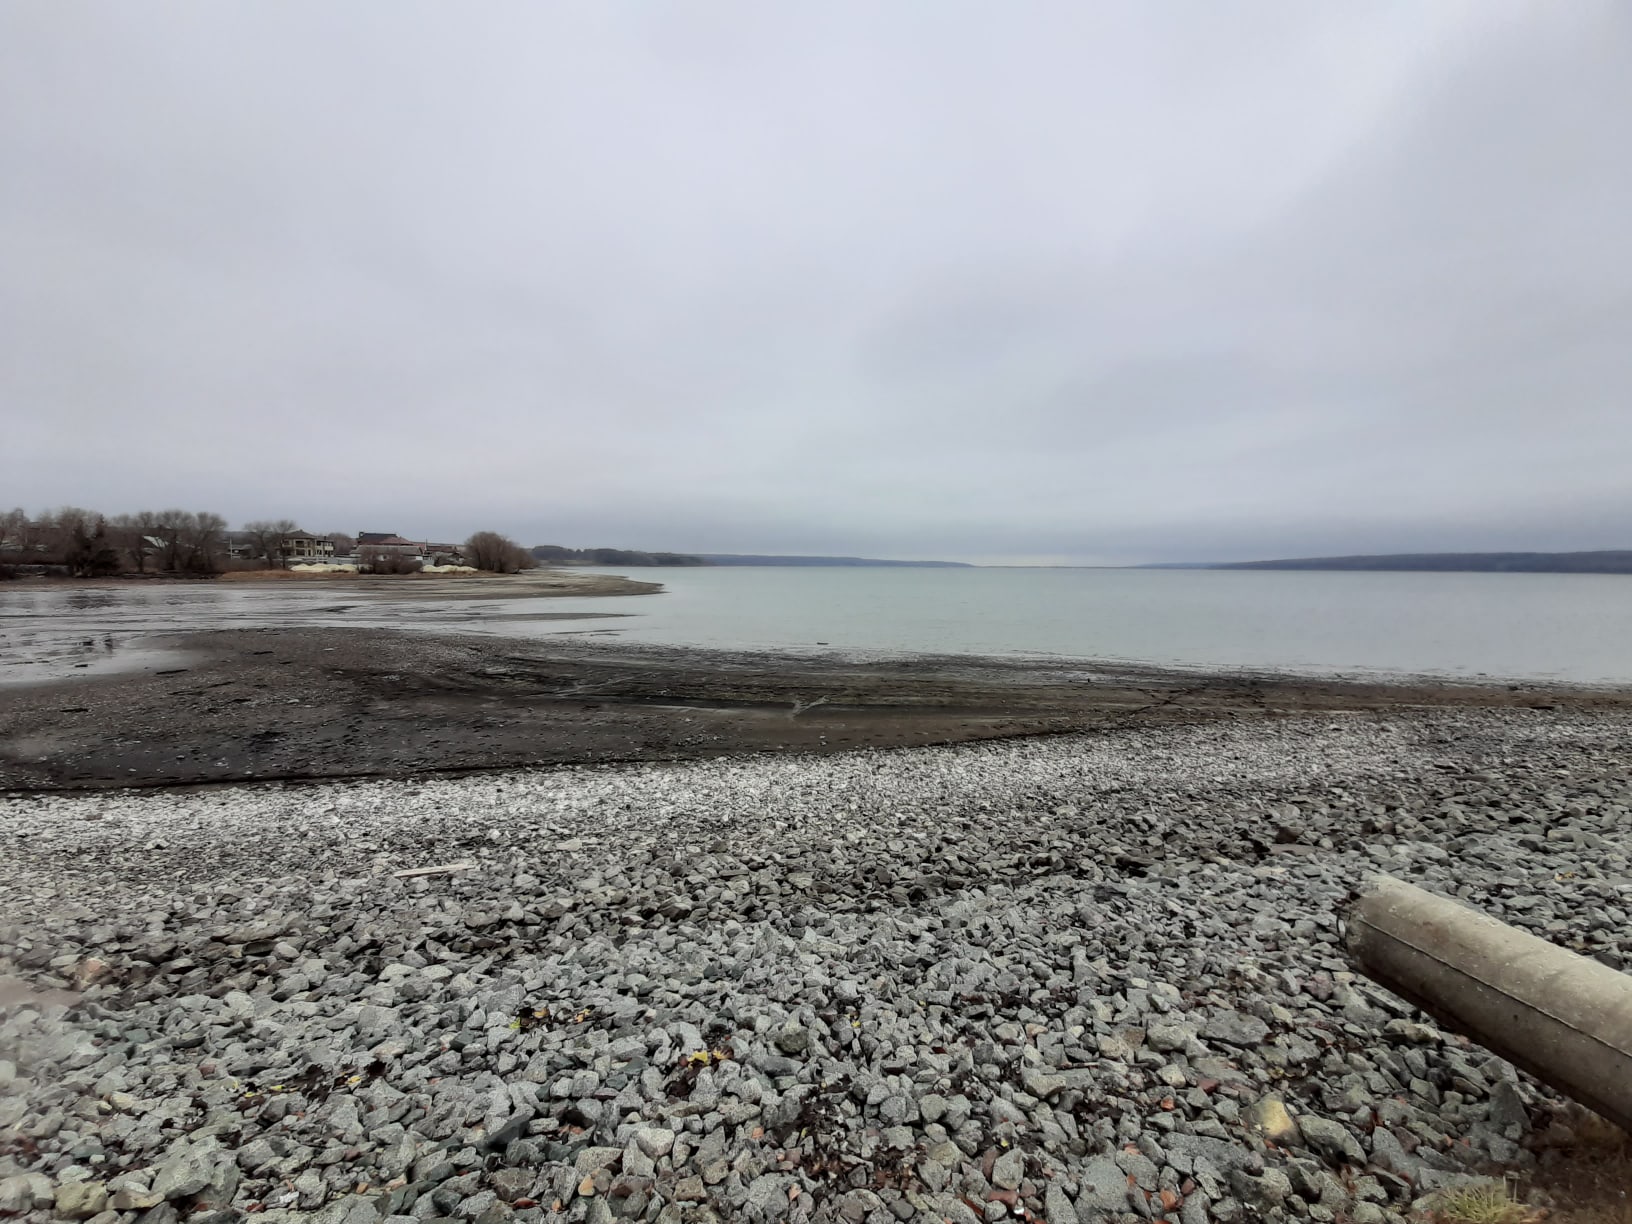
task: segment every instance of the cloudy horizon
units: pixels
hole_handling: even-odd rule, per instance
[[[601,6],[334,4],[142,5],[18,0],[0,14],[0,507],[201,508],[241,521],[287,515],[308,529],[454,539],[490,527],[532,544],[1047,563],[1179,562],[1358,553],[1631,547],[1632,168],[1622,127],[1632,112],[1632,8],[1603,0],[1567,5],[1471,0],[1345,6],[1171,3]]]

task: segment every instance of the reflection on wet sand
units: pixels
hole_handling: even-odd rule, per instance
[[[333,586],[299,584],[153,583],[113,587],[35,586],[0,589],[0,684],[34,683],[81,676],[161,670],[185,665],[185,654],[168,643],[171,636],[219,629],[305,627],[413,628],[443,631],[514,633],[527,623],[609,617],[615,613],[569,610],[578,599],[553,595],[513,598],[472,599],[469,585],[443,599],[418,585],[412,599],[397,598],[392,592],[347,592],[340,601]]]

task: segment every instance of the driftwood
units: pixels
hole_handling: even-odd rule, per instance
[[[449,874],[470,870],[474,867],[473,863],[465,861],[448,864],[404,869],[392,873],[395,878],[404,879]]]

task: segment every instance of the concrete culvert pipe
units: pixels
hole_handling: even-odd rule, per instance
[[[1470,1037],[1557,1090],[1632,1131],[1632,978],[1451,900],[1390,877],[1368,878],[1345,914],[1349,955],[1366,975],[1436,1018],[1446,1027]]]

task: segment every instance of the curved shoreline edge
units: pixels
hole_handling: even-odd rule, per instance
[[[19,792],[375,777],[418,777],[526,767],[687,759],[761,753],[820,753],[1308,714],[1389,714],[1442,708],[1632,710],[1632,691],[1544,685],[1344,679],[955,656],[861,657],[691,650],[622,642],[354,628],[245,628],[177,635],[164,643],[183,653],[164,667],[12,688],[0,710],[0,791]]]

